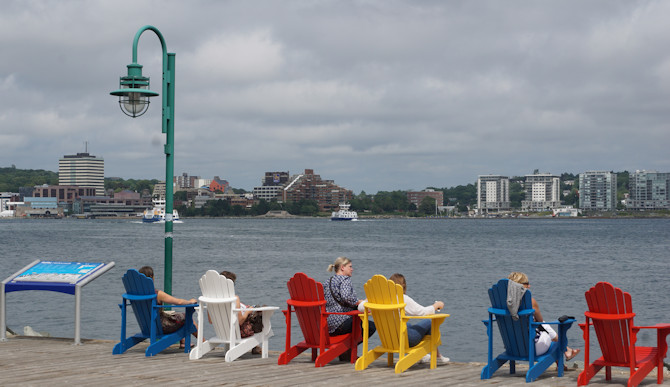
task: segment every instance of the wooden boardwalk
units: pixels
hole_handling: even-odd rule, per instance
[[[152,358],[145,358],[143,351],[146,345],[141,344],[120,355],[112,355],[113,342],[100,340],[83,340],[84,345],[74,346],[71,339],[23,337],[14,337],[5,342],[0,342],[0,386],[122,386],[167,385],[212,386],[216,385],[247,386],[342,385],[390,386],[401,385],[474,386],[527,386],[522,371],[523,367],[517,366],[517,375],[509,375],[507,369],[499,370],[492,380],[480,381],[480,373],[483,363],[454,363],[439,366],[433,370],[423,364],[415,365],[401,375],[396,375],[392,368],[386,367],[386,362],[381,358],[364,371],[355,371],[352,364],[337,362],[316,369],[308,356],[297,357],[289,365],[277,366],[278,351],[271,351],[269,359],[261,359],[259,355],[247,354],[232,363],[224,363],[223,350],[218,349],[199,360],[192,360],[175,346]],[[565,373],[564,377],[558,378],[555,368],[550,370],[530,386],[576,386],[578,371],[572,370]],[[600,373],[593,380],[592,386],[621,386],[626,384],[627,373],[613,370],[613,382],[606,382]],[[643,385],[656,386],[655,371],[644,381]],[[663,385],[670,386],[670,374],[666,371]]]

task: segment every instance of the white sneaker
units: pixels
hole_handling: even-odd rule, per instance
[[[437,364],[447,364],[450,362],[450,358],[440,355],[437,359]],[[431,359],[431,355],[429,354],[427,355],[426,355],[421,359],[420,363],[424,363],[429,364]]]
[[[450,362],[450,358],[440,355],[441,356],[437,359],[437,363],[440,364],[448,364]]]

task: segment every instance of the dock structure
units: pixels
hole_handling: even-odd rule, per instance
[[[17,336],[0,343],[0,385],[7,386],[104,386],[177,385],[200,386],[228,385],[232,386],[361,385],[371,386],[420,385],[453,386],[576,386],[579,370],[572,369],[559,379],[555,368],[551,368],[534,383],[526,384],[523,365],[517,365],[517,373],[511,376],[507,368],[500,369],[491,380],[481,380],[479,376],[484,363],[452,363],[430,370],[428,364],[416,364],[402,374],[396,375],[392,367],[387,367],[385,358],[380,358],[364,371],[355,371],[353,364],[336,361],[324,367],[315,368],[309,356],[299,356],[287,365],[277,365],[279,351],[271,351],[269,359],[261,359],[259,355],[247,354],[231,363],[224,362],[224,350],[216,349],[201,359],[192,361],[176,344],[157,356],[147,358],[144,354],[146,344],[140,344],[121,355],[111,355],[114,342],[105,340],[82,340],[84,345],[72,345],[72,339],[44,338]],[[615,387],[626,385],[628,374],[625,370],[613,369],[611,382],[605,381],[604,371],[598,374],[589,385]],[[644,380],[643,385],[656,386],[655,370]],[[669,374],[666,369],[663,386],[670,386]]]

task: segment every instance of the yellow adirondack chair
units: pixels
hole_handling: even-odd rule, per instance
[[[427,354],[431,354],[430,369],[436,368],[437,347],[441,344],[441,338],[439,327],[449,314],[436,314],[424,316],[406,316],[403,290],[402,286],[397,284],[381,275],[375,275],[364,285],[367,301],[364,305],[364,312],[361,316],[363,323],[363,348],[362,355],[355,363],[355,370],[363,370],[384,353],[388,353],[388,366],[392,366],[395,352],[400,356],[395,368],[395,373],[401,373],[417,362]],[[420,343],[408,349],[407,322],[411,319],[431,319],[431,333],[425,336]],[[382,344],[368,352],[368,319],[372,315]]]

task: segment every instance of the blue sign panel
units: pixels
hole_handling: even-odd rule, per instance
[[[100,267],[104,266],[104,263],[63,262],[51,261],[42,261],[24,271],[14,278],[11,282],[54,282],[75,284],[80,281]]]

